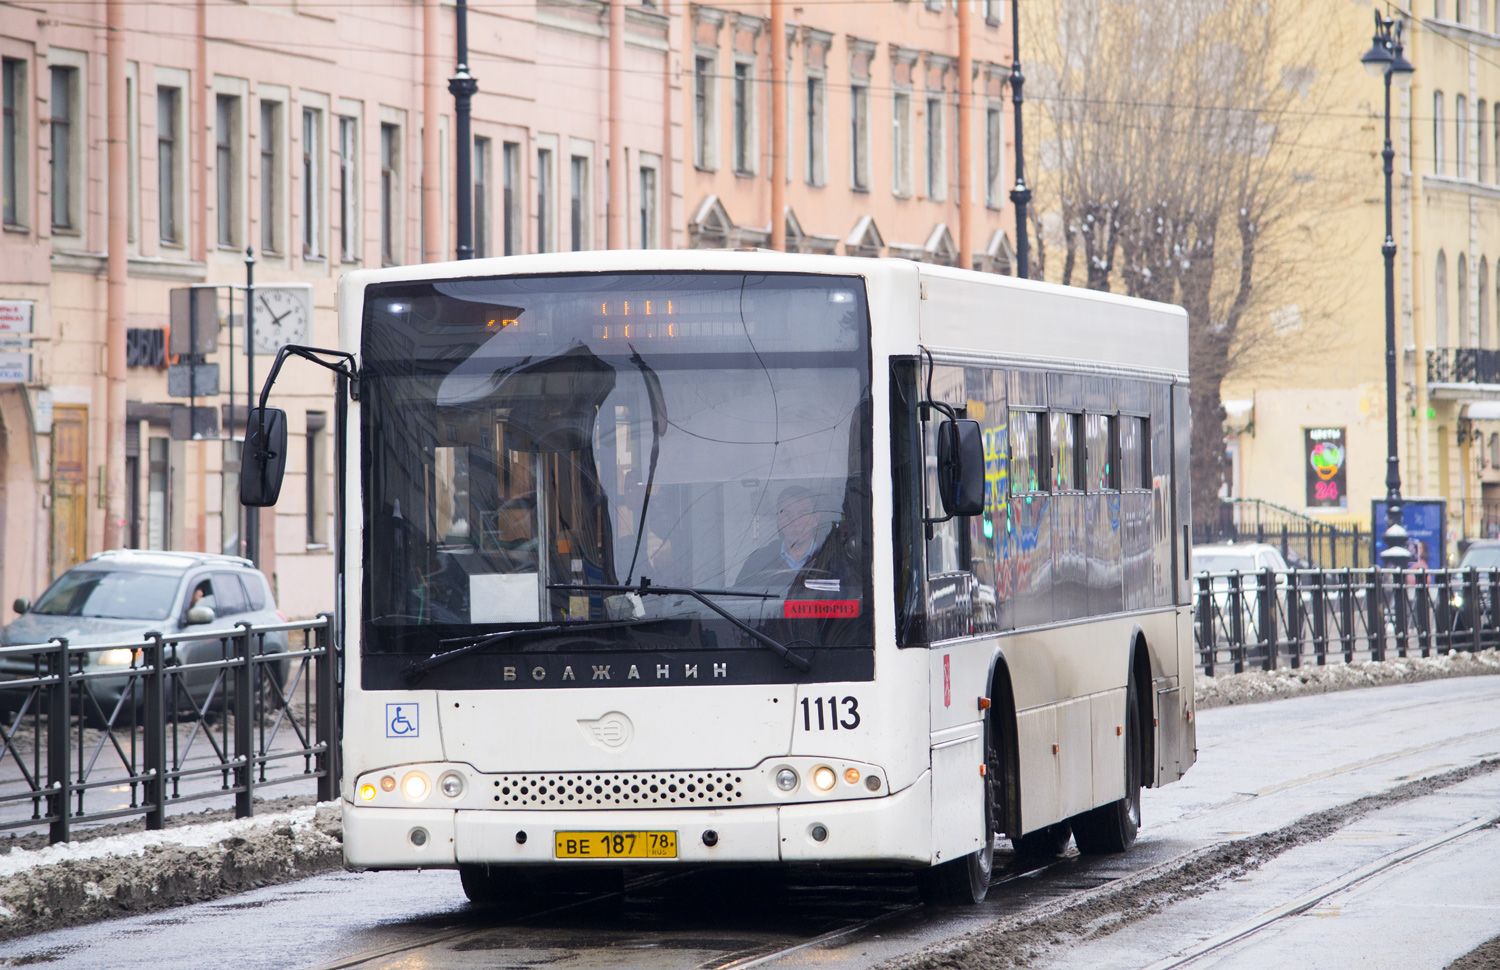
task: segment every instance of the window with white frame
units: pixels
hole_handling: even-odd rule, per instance
[[[821,75],[809,75],[806,80],[806,182],[814,186],[826,185],[826,152],[825,148],[826,102],[826,78]]]
[[[324,221],[323,201],[324,163],[326,156],[323,143],[323,112],[317,108],[303,107],[301,115],[301,168],[302,252],[305,259],[317,259],[323,256],[321,243]]]
[[[1435,342],[1438,349],[1447,348],[1449,343],[1448,326],[1448,290],[1446,253],[1439,249],[1435,264],[1435,286],[1434,290],[1435,316]]]
[[[546,253],[552,251],[552,239],[555,207],[556,203],[554,166],[555,152],[552,148],[539,147],[537,151],[537,196],[536,205],[537,253]]]
[[[1003,192],[1003,159],[1002,110],[999,104],[991,104],[986,107],[985,124],[986,178],[986,204],[991,207],[998,207],[1002,204]]]
[[[260,247],[263,253],[274,254],[282,252],[280,234],[281,224],[280,215],[284,193],[281,177],[281,160],[279,148],[282,140],[283,103],[263,99],[260,103],[259,154],[260,230]]]
[[[1469,281],[1468,264],[1466,254],[1460,253],[1457,260],[1456,284],[1457,296],[1457,323],[1458,327],[1457,344],[1461,349],[1471,345],[1470,334],[1471,321],[1470,316]]]
[[[638,236],[640,248],[647,249],[660,248],[658,233],[658,164],[655,156],[648,156],[642,153],[639,174],[639,231]]]
[[[398,124],[382,121],[380,131],[380,225],[381,257],[383,265],[395,265],[399,260],[401,244],[400,240],[401,144],[401,128]]]
[[[240,205],[239,190],[242,180],[239,153],[241,122],[241,99],[235,95],[217,94],[215,98],[215,190],[216,246],[234,249],[239,248],[241,236],[239,229]]]
[[[570,199],[569,228],[570,250],[581,251],[589,248],[590,210],[590,160],[586,156],[570,155]]]
[[[72,232],[81,229],[82,116],[79,110],[79,69],[69,66],[50,66],[49,130],[51,143],[49,181],[51,205],[51,226],[55,231]]]
[[[1484,182],[1488,180],[1488,153],[1487,138],[1488,116],[1488,102],[1484,99],[1479,99],[1476,115],[1477,152],[1475,177],[1477,181]]]
[[[851,187],[860,191],[868,191],[870,184],[869,162],[870,148],[869,117],[869,87],[867,82],[851,82],[850,119],[850,169]]]
[[[139,65],[135,62],[127,62],[126,82],[127,220],[127,240],[133,252],[137,252],[140,235],[140,164],[141,158],[139,104],[138,100],[139,80]]]
[[[1465,179],[1470,177],[1468,143],[1468,103],[1466,97],[1458,94],[1455,98],[1455,174],[1458,178]]]
[[[516,142],[504,142],[502,148],[502,230],[504,255],[515,255],[521,252],[519,229],[522,217],[520,209],[521,193],[521,144]]]
[[[985,23],[992,26],[1000,24],[1001,19],[1001,5],[1000,0],[982,0],[982,13]]]
[[[945,197],[946,189],[944,130],[944,106],[942,96],[929,96],[926,100],[926,132],[925,147],[926,177],[926,194],[929,199],[940,200]]]
[[[22,227],[28,224],[29,181],[26,163],[29,156],[27,149],[29,132],[28,111],[28,62],[22,58],[0,58],[0,86],[3,90],[3,134],[0,139],[0,193],[3,197],[3,224],[8,227]]]
[[[912,191],[911,178],[911,121],[912,101],[910,91],[896,90],[892,97],[892,156],[893,193],[901,197],[909,197]]]
[[[1444,120],[1444,96],[1442,91],[1435,91],[1433,95],[1433,150],[1434,172],[1439,175],[1445,174],[1445,138],[1446,132]]]
[[[491,233],[492,218],[490,209],[491,203],[490,180],[491,139],[477,135],[473,141],[472,176],[473,234],[474,256],[481,259],[492,254]]]
[[[755,139],[754,69],[752,64],[738,60],[733,67],[733,155],[735,172],[739,175],[754,175],[756,162]]]
[[[716,112],[715,57],[698,54],[694,59],[694,165],[700,169],[709,170],[716,168]]]
[[[358,260],[359,242],[358,228],[359,224],[359,120],[351,116],[338,116],[338,159],[339,213],[340,217],[339,244],[341,262],[352,262]]]

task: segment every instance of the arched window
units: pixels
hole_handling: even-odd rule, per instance
[[[1445,253],[1440,250],[1437,256],[1436,263],[1434,298],[1434,337],[1436,348],[1448,348],[1447,305],[1447,269]]]
[[[1457,23],[1465,23],[1467,13],[1465,0],[1455,0],[1455,9],[1454,16]]]
[[[1470,326],[1471,322],[1470,311],[1468,268],[1466,254],[1460,253],[1457,262],[1457,275],[1456,279],[1457,299],[1458,347],[1470,347]]]
[[[1433,144],[1434,174],[1444,174],[1445,164],[1445,143],[1444,112],[1443,108],[1444,102],[1443,92],[1435,91],[1433,97]]]
[[[1490,332],[1490,303],[1488,287],[1488,279],[1489,269],[1487,258],[1481,257],[1478,273],[1478,346],[1482,348],[1489,349],[1493,347]]]

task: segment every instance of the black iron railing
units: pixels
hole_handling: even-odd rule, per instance
[[[1259,669],[1442,654],[1451,650],[1474,651],[1500,646],[1500,570],[1391,570],[1366,568],[1202,574],[1195,578],[1194,627],[1198,669],[1208,675]]]
[[[1467,383],[1500,384],[1500,350],[1473,348],[1438,348],[1427,350],[1427,382],[1432,383]]]
[[[1198,544],[1233,542],[1262,542],[1277,546],[1290,566],[1302,568],[1358,567],[1370,564],[1370,536],[1358,526],[1344,527],[1321,522],[1307,515],[1259,499],[1225,498],[1212,511],[1216,517],[1197,522],[1193,525],[1193,541]]]
[[[156,633],[143,640],[75,646],[60,638],[46,644],[0,648],[0,703],[7,714],[0,726],[0,831],[47,826],[51,842],[69,841],[74,825],[143,816],[148,829],[164,828],[167,811],[181,805],[232,797],[237,818],[253,815],[255,795],[264,788],[286,793],[315,788],[319,801],[336,797],[339,774],[339,661],[328,614],[314,621],[260,626],[241,624],[235,632],[168,638]]]

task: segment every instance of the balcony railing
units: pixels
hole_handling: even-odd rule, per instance
[[[1427,383],[1457,383],[1500,384],[1500,350],[1473,348],[1440,348],[1427,350]]]

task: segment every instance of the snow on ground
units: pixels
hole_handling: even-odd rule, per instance
[[[161,832],[111,832],[74,842],[30,849],[17,846],[0,857],[0,939],[203,901],[275,883],[286,882],[342,867],[341,810],[336,801],[251,818],[180,824]],[[1281,669],[1195,678],[1195,700],[1199,709],[1293,697],[1302,695],[1434,679],[1500,673],[1500,653],[1490,650],[1476,654],[1452,653],[1444,656]]]

